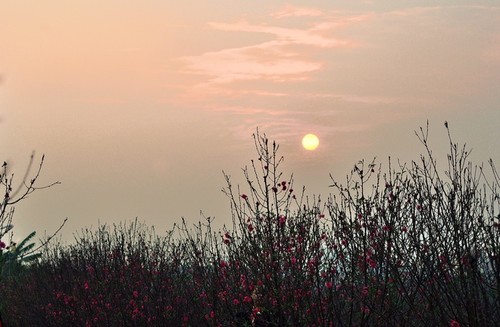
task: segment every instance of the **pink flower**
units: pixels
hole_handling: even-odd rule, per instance
[[[370,267],[372,268],[376,268],[377,265],[375,260],[374,260],[370,258],[367,260],[367,261]]]
[[[231,238],[232,238],[228,232],[226,232],[223,236],[223,241],[226,245],[227,244],[231,243]]]
[[[279,217],[279,223],[280,225],[284,225],[286,221],[286,217],[282,215]]]
[[[460,323],[459,322],[455,320],[451,320],[449,326],[452,327],[460,327]]]
[[[333,283],[329,281],[325,283],[326,288],[331,289],[333,287]]]
[[[133,292],[133,296],[134,298],[138,298],[139,294],[139,292],[135,290]]]
[[[251,297],[249,296],[245,296],[243,300],[244,303],[251,303],[253,301]]]
[[[233,299],[233,304],[235,305],[239,305],[240,301],[237,299]]]

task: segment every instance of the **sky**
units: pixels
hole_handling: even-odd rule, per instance
[[[220,191],[225,185],[223,170],[237,183],[243,182],[241,169],[256,157],[252,136],[257,129],[279,144],[285,176],[294,175],[296,186],[304,185],[308,195],[329,196],[330,174],[341,182],[359,159],[374,159],[386,166],[388,155],[406,162],[417,159],[424,150],[413,132],[430,121],[430,142],[439,161],[446,161],[447,138],[443,123],[448,120],[454,139],[473,148],[471,159],[479,164],[491,158],[500,166],[500,5],[495,1],[388,1],[300,1],[184,0],[107,1],[1,0],[0,5],[0,160],[6,160],[19,185],[33,150],[37,159],[46,154],[39,187],[59,180],[62,184],[34,193],[17,205],[14,220],[16,239],[36,230],[39,236],[53,233],[67,216],[68,221],[61,233],[63,239],[71,241],[74,234],[83,228],[138,219],[162,232],[169,229],[183,217],[191,224],[203,219],[199,212],[214,218],[218,227],[231,222],[229,199]],[[303,135],[315,133],[321,142],[315,151],[307,151],[300,146]]]

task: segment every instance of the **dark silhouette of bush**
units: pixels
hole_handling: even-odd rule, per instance
[[[254,137],[258,158],[243,170],[247,185],[233,186],[230,177],[225,174],[227,185],[223,190],[231,203],[232,225],[217,231],[212,229],[212,219],[207,218],[192,227],[183,222],[162,237],[138,222],[82,231],[71,245],[55,244],[45,249],[40,261],[29,267],[28,273],[4,285],[2,294],[9,304],[4,317],[10,326],[42,325],[47,326],[66,326],[71,323],[84,326],[438,326],[494,326],[500,320],[500,265],[499,176],[491,160],[489,174],[468,162],[469,150],[455,144],[449,135],[450,149],[447,159],[448,168],[441,172],[428,144],[428,127],[416,133],[427,152],[418,161],[394,166],[390,159],[386,170],[373,162],[356,164],[344,185],[333,180],[332,194],[324,204],[319,196],[308,200],[303,189],[298,193],[294,188],[293,176],[284,177],[277,145],[258,133]]]
[[[42,155],[38,168],[30,180],[29,177],[34,159],[34,154],[32,154],[26,171],[20,183],[19,187],[15,188],[14,183],[14,174],[10,172],[8,163],[4,161],[1,167],[0,174],[0,187],[4,189],[3,198],[0,204],[0,326],[2,326],[3,321],[1,313],[9,306],[7,294],[9,288],[7,285],[14,283],[25,273],[27,267],[42,255],[38,252],[42,247],[47,245],[50,241],[61,229],[65,225],[66,219],[56,232],[45,240],[41,245],[35,248],[35,243],[31,242],[32,238],[36,235],[36,232],[32,232],[17,244],[13,240],[14,219],[15,205],[24,200],[35,191],[42,189],[49,188],[60,183],[58,182],[43,186],[38,186],[37,181],[40,175],[44,161],[44,157]],[[8,311],[14,311],[18,308],[9,308]]]

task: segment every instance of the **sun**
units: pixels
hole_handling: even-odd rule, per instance
[[[302,140],[302,144],[305,149],[310,151],[314,150],[318,147],[319,143],[319,140],[317,136],[313,134],[308,134],[304,136]]]

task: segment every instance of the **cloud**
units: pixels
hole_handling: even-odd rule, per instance
[[[254,81],[258,80],[276,82],[300,81],[309,79],[311,74],[321,69],[324,64],[316,59],[310,57],[310,48],[334,48],[351,47],[353,42],[327,35],[330,27],[325,24],[320,26],[314,24],[309,28],[300,28],[289,26],[281,26],[264,23],[252,24],[245,21],[241,21],[234,23],[227,23],[213,22],[209,23],[209,27],[214,30],[241,33],[257,33],[271,36],[271,40],[240,47],[230,47],[216,51],[205,52],[199,55],[180,58],[184,68],[183,73],[201,75],[206,76],[204,84],[211,84],[232,83],[240,81]]]
[[[292,52],[288,52],[280,48],[282,44],[281,42],[272,41],[253,46],[226,49],[212,52],[208,52],[198,56],[185,57],[181,60],[186,63],[186,72],[194,74],[207,75],[209,83],[228,83],[245,80],[265,80],[277,82],[300,80],[306,79],[308,73],[318,70],[322,67],[320,63],[303,59],[295,58],[296,54]]]
[[[306,7],[302,7],[290,5],[286,5],[280,10],[271,14],[270,16],[276,18],[281,19],[279,18],[298,17],[318,17],[323,15],[322,11],[316,8]]]
[[[306,45],[326,48],[344,46],[349,46],[350,42],[345,40],[340,40],[335,38],[323,36],[317,32],[318,28],[308,29],[287,28],[283,27],[264,25],[254,25],[243,22],[233,24],[221,23],[210,23],[210,26],[219,30],[245,32],[253,32],[270,34],[275,36],[277,40],[287,44]]]

